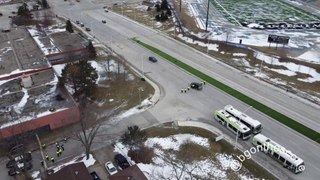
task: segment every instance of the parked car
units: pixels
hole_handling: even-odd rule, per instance
[[[116,168],[110,160],[109,162],[107,162],[105,163],[105,167],[109,174],[112,175],[118,173],[117,169]]]
[[[154,63],[158,61],[157,60],[155,57],[151,56],[149,57],[149,61],[154,62]]]
[[[79,26],[84,27],[84,24],[82,23],[79,24],[81,25]]]
[[[76,20],[76,24],[80,24],[80,21]]]
[[[91,29],[87,27],[84,29],[87,31],[91,31]]]
[[[11,168],[15,166],[16,162],[13,158],[12,160],[9,161],[6,165],[7,168]]]
[[[91,176],[93,180],[101,180],[97,173],[94,171],[90,173]]]
[[[115,161],[121,169],[125,169],[129,167],[130,167],[130,165],[127,160],[123,155],[119,154],[115,155],[114,159]]]
[[[193,82],[190,84],[190,87],[197,90],[201,90],[203,87],[201,83]]]
[[[106,9],[104,11],[106,12],[110,12]]]
[[[20,172],[16,171],[16,168],[12,167],[14,168],[10,168],[9,172],[8,170],[8,175],[10,176],[14,176]]]
[[[102,20],[102,23],[106,23],[106,20]]]

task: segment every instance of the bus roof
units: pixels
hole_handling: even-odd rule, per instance
[[[245,114],[240,111],[236,109],[231,105],[226,105],[224,109],[226,111],[231,113],[235,116],[242,119],[243,120],[249,124],[253,127],[256,127],[262,124],[258,121]]]
[[[272,150],[277,153],[296,166],[301,164],[302,162],[303,164],[303,160],[289,150],[288,150],[274,141],[261,134],[258,134],[254,136],[253,139],[258,141],[269,146],[269,148],[273,148],[270,150]]]
[[[218,114],[223,117],[223,119],[227,121],[240,131],[242,133],[244,133],[250,131],[250,127],[249,129],[246,125],[243,124],[235,118],[228,113],[226,112],[222,109],[220,110],[218,110],[214,113]]]

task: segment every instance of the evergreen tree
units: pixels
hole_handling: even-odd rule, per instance
[[[167,10],[168,8],[168,4],[167,0],[162,0],[161,5],[161,10]]]
[[[74,90],[74,94],[73,95],[77,97],[81,95],[83,95],[87,97],[91,96],[94,91],[96,87],[96,81],[98,77],[96,70],[92,67],[90,63],[86,61],[80,61],[78,62],[72,63],[68,63],[62,71],[61,78],[59,79],[59,83],[65,85],[65,84],[70,85],[73,90]]]
[[[121,140],[124,144],[131,145],[131,146],[134,145],[140,144],[142,142],[146,139],[145,132],[140,129],[137,125],[133,125],[135,126],[129,126],[126,132],[121,136]]]
[[[72,24],[70,20],[67,20],[66,23],[66,30],[70,32],[71,33],[73,33],[74,32]]]
[[[49,4],[48,4],[47,0],[42,0],[41,3],[41,4],[44,9],[48,9],[49,8]]]
[[[88,49],[91,55],[91,56],[95,57],[96,55],[96,51],[93,45],[91,40],[89,40],[89,42],[86,48]]]
[[[29,17],[30,15],[30,10],[28,9],[28,5],[25,3],[22,4],[22,5],[18,7],[18,13],[17,11],[18,16],[20,16]]]
[[[172,14],[171,10],[168,8],[166,12],[168,16],[171,16]]]

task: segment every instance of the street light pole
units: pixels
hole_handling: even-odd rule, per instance
[[[206,32],[207,30],[208,24],[208,20],[209,6],[209,0],[208,1],[207,11],[206,22]]]

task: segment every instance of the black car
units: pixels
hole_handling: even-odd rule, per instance
[[[193,82],[190,84],[190,86],[192,89],[201,90],[203,87],[201,83]]]
[[[157,60],[155,57],[150,56],[149,59],[149,61],[154,62],[154,63],[158,61]]]
[[[6,165],[7,168],[11,168],[15,166],[16,162],[13,158],[12,160],[9,161]]]
[[[15,176],[17,173],[18,175],[18,173],[14,167],[12,168],[8,171],[8,175],[11,176]]]
[[[114,159],[117,164],[122,168],[120,169],[125,169],[129,167],[130,167],[130,165],[127,160],[123,155],[119,154],[118,154],[116,155],[115,155]]]
[[[106,23],[106,20],[102,20],[102,23]]]
[[[91,172],[90,174],[93,180],[102,180],[100,178],[95,171]]]
[[[84,29],[87,31],[91,31],[91,29],[87,27]]]
[[[76,20],[76,24],[80,24],[80,21]]]

